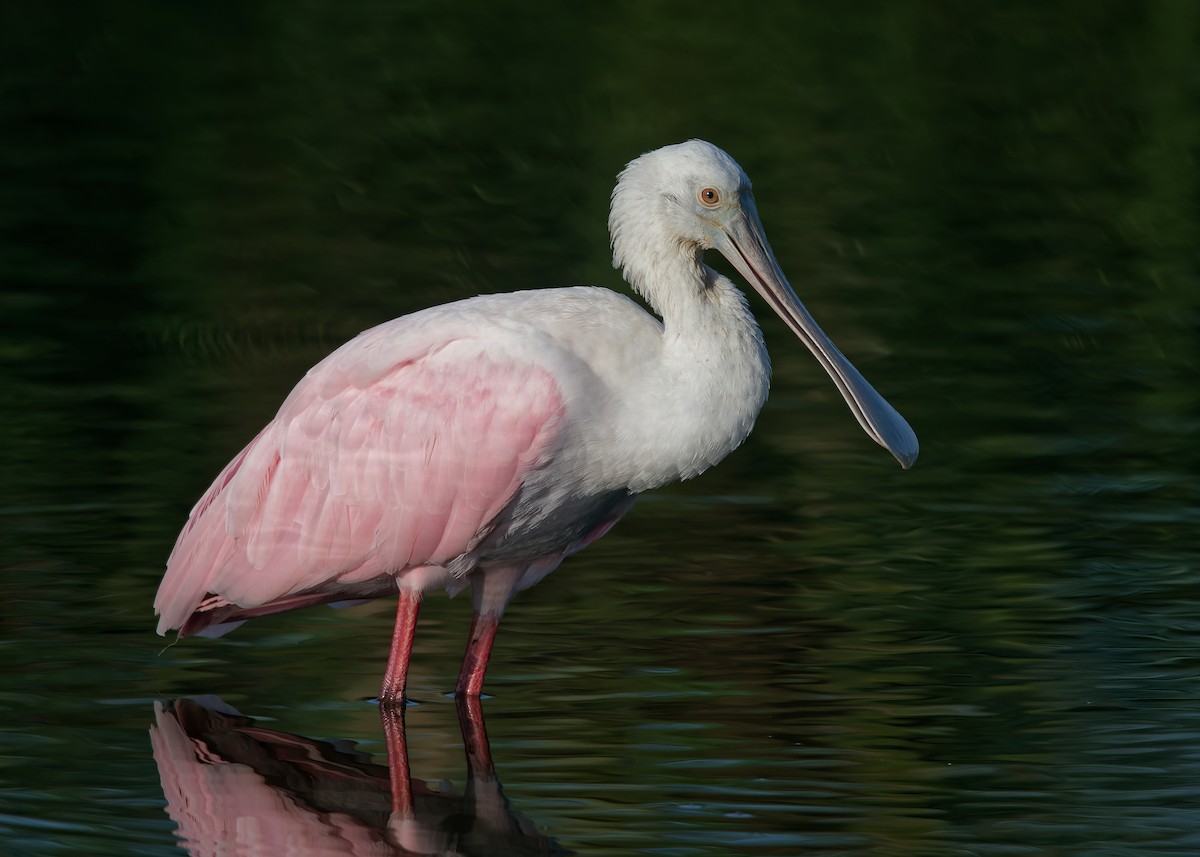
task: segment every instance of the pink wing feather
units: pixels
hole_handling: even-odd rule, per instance
[[[184,626],[199,607],[236,605],[247,610],[274,604],[279,609],[330,600],[388,587],[386,577],[419,566],[444,566],[469,551],[486,532],[532,470],[543,465],[556,450],[564,408],[558,387],[548,369],[495,352],[496,342],[466,338],[451,339],[398,359],[385,324],[348,343],[310,371],[292,392],[273,421],[225,468],[191,513],[171,555],[155,603],[161,633]]]

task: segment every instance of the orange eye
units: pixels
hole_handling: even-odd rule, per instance
[[[710,187],[705,187],[698,192],[697,197],[701,204],[707,207],[715,207],[720,201],[720,195],[717,189]]]

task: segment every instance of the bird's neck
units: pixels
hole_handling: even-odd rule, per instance
[[[764,389],[770,374],[770,366],[760,330],[743,294],[730,280],[704,264],[702,249],[697,245],[676,240],[655,232],[652,224],[646,224],[646,229],[636,232],[622,231],[614,243],[615,257],[629,283],[650,305],[663,324],[663,346],[666,363],[685,375],[697,375],[694,381],[700,384],[723,383],[717,377],[726,372],[748,387]]]
[[[637,490],[677,479],[689,479],[719,461],[746,438],[767,395],[771,368],[760,330],[743,294],[730,280],[704,265],[697,252],[691,265],[660,271],[661,278],[641,290],[663,321],[661,362],[648,370],[648,385],[655,390],[655,419],[642,441],[652,452],[647,459],[657,462],[656,469],[647,470],[646,483],[637,485]]]
[[[625,273],[631,285],[650,305],[663,322],[665,343],[681,344],[699,351],[706,351],[723,345],[761,346],[761,334],[743,295],[730,280],[704,264],[702,250],[695,246],[663,244],[664,249],[656,254],[643,254],[639,266],[626,266]]]

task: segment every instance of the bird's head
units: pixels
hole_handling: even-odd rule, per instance
[[[754,288],[810,350],[835,383],[860,425],[875,441],[889,450],[907,468],[917,458],[918,442],[907,422],[877,393],[818,326],[788,282],[773,254],[758,216],[749,179],[737,163],[721,149],[705,141],[693,140],[652,151],[632,160],[620,174],[612,196],[609,222],[615,267],[619,267],[631,285],[655,304],[657,292],[687,284],[701,290],[711,281],[702,274],[702,252],[716,248]]]
[[[622,268],[628,276],[636,277],[638,264],[651,254],[647,250],[665,247],[692,255],[719,246],[720,238],[742,214],[745,205],[754,210],[750,180],[735,161],[718,147],[701,140],[691,140],[649,152],[630,162],[620,174],[612,196],[609,223],[614,254],[614,266]]]

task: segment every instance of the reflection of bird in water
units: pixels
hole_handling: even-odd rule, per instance
[[[427,309],[366,331],[312,368],[261,433],[227,466],[191,513],[173,551],[155,602],[160,632],[220,634],[246,619],[309,605],[398,595],[397,619],[381,700],[402,699],[420,598],[427,589],[471,587],[475,616],[456,691],[478,697],[500,616],[515,593],[532,585],[615,524],[640,492],[697,475],[722,459],[746,438],[767,395],[770,365],[756,321],[734,283],[703,263],[704,250],[719,250],[817,357],[866,433],[908,467],[917,458],[917,438],[902,417],[871,387],[816,324],[788,283],[766,240],[746,174],[725,152],[701,140],[646,153],[626,166],[613,193],[609,222],[615,263],[659,317],[606,288],[577,287],[490,295]]]
[[[326,742],[265,728],[213,698],[176,700],[156,704],[151,738],[170,817],[176,822],[181,843],[193,856],[286,854],[290,857],[349,855],[388,857],[395,855],[569,855],[511,808],[493,771],[478,700],[459,701],[459,716],[467,753],[468,781],[461,795],[444,783],[435,786],[410,778],[404,745],[402,712],[388,707],[382,710],[388,749],[388,767],[377,764],[349,742]]]

